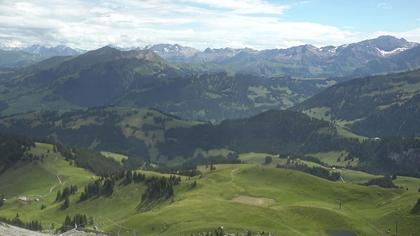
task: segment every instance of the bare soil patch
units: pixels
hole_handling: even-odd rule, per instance
[[[257,206],[264,207],[268,207],[274,204],[275,202],[273,199],[265,198],[252,197],[250,196],[241,195],[232,199],[233,202],[235,202],[243,204]]]

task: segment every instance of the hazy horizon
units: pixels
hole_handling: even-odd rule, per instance
[[[329,1],[279,1],[253,0],[239,1],[191,0],[115,1],[111,0],[101,1],[88,1],[84,0],[72,1],[38,1],[22,1],[0,2],[0,44],[7,47],[21,47],[37,44],[54,46],[61,45],[88,50],[110,45],[126,48],[162,43],[175,44],[192,47],[202,50],[206,48],[251,48],[255,49],[286,48],[299,45],[310,44],[320,47],[330,45],[336,46],[378,37],[382,35],[389,35],[415,42],[420,42],[420,18],[416,12],[419,6],[418,2],[410,0],[400,1],[387,0],[361,1],[348,3]]]

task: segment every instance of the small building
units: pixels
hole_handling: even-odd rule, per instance
[[[30,201],[29,197],[25,196],[19,196],[17,199],[18,201],[23,202],[29,202]]]

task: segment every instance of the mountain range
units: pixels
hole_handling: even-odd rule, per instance
[[[360,91],[361,84],[379,80],[380,86],[386,86],[388,79],[370,79],[360,78],[352,81],[353,76],[362,78],[366,75],[383,74],[420,68],[420,45],[390,36],[382,36],[378,38],[336,47],[331,46],[319,48],[309,45],[298,46],[286,49],[263,50],[259,51],[251,49],[207,49],[203,51],[179,45],[162,44],[148,46],[144,49],[121,50],[108,46],[76,55],[76,51],[65,47],[46,48],[39,46],[34,46],[18,52],[27,55],[56,55],[40,62],[6,73],[0,74],[0,114],[9,115],[31,111],[54,110],[65,111],[110,105],[128,107],[152,107],[185,119],[203,120],[217,122],[227,119],[248,117],[270,109],[288,109],[295,106],[297,110],[317,108],[321,106],[307,107],[313,103],[322,103],[322,96],[330,103],[339,102],[343,95],[362,99],[354,92],[338,92],[335,99],[331,99],[332,95],[324,95],[335,89],[347,85],[346,81],[350,80],[349,84],[357,83],[355,90]],[[353,107],[359,109],[354,112],[350,109],[340,109],[339,113],[347,112],[354,116],[358,114],[373,111],[370,107],[362,110],[370,101]],[[334,118],[349,122],[363,117],[335,117],[334,108],[332,112]],[[269,74],[260,71],[262,67],[266,68]],[[337,87],[322,91],[338,83]],[[375,82],[371,90],[377,89]],[[401,74],[401,78],[406,78],[406,74]]]
[[[273,108],[287,108],[299,102],[334,82],[327,80],[298,80],[286,77],[269,78],[243,74],[230,75],[225,72],[204,73],[195,73],[169,63],[151,50],[137,50],[122,51],[109,47],[104,47],[78,56],[68,57],[55,57],[3,76],[0,86],[2,105],[0,111],[3,115],[12,114],[28,111],[49,109],[67,110],[75,108],[84,108],[111,105],[143,107],[153,107],[189,119],[198,119],[219,121],[228,118],[236,118],[256,114],[262,111]]]
[[[0,71],[0,234],[17,235],[24,231],[2,223],[50,233],[101,235],[260,235],[389,235],[398,218],[395,235],[415,235],[419,232],[420,206],[419,194],[420,178],[420,45],[388,36],[347,45],[322,47],[306,45],[285,49],[262,50],[225,48],[199,50],[178,45],[162,44],[140,48],[124,49],[108,46],[85,52],[75,52],[65,47],[47,48],[36,46],[20,50],[3,50],[9,55],[3,58],[8,66]]]
[[[13,47],[0,46],[0,69],[14,68],[27,66],[32,64],[52,57],[59,56],[71,56],[78,55],[84,52],[83,50],[75,49],[62,45],[55,46],[51,47],[39,45],[31,45],[33,46],[19,48]]]
[[[172,45],[162,44],[153,46],[149,48],[170,62],[177,63],[181,65],[188,64],[187,67],[204,68],[208,70],[215,71],[225,70],[234,73],[244,73],[268,77],[288,75],[294,77],[314,78],[351,77],[406,70],[419,67],[419,60],[410,56],[420,50],[417,43],[409,42],[404,39],[400,39],[390,36],[380,36],[380,37],[355,43],[338,46],[334,46],[316,47],[312,45],[304,45],[283,49],[254,50],[246,48],[242,49],[222,48],[224,49],[212,49],[208,48],[202,51],[187,47],[183,47],[179,45]]]

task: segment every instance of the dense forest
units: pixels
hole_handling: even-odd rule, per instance
[[[37,160],[42,157],[34,157],[33,155],[29,155],[27,152],[30,148],[34,146],[34,142],[29,138],[24,137],[20,136],[8,135],[0,133],[0,174],[5,170],[13,165],[18,162],[26,160],[28,161]]]
[[[358,157],[361,162],[358,167],[372,173],[384,173],[420,177],[420,139],[413,137],[404,138],[400,137],[394,137],[392,138],[385,138],[378,141],[376,140],[367,140],[349,150],[352,155]]]

